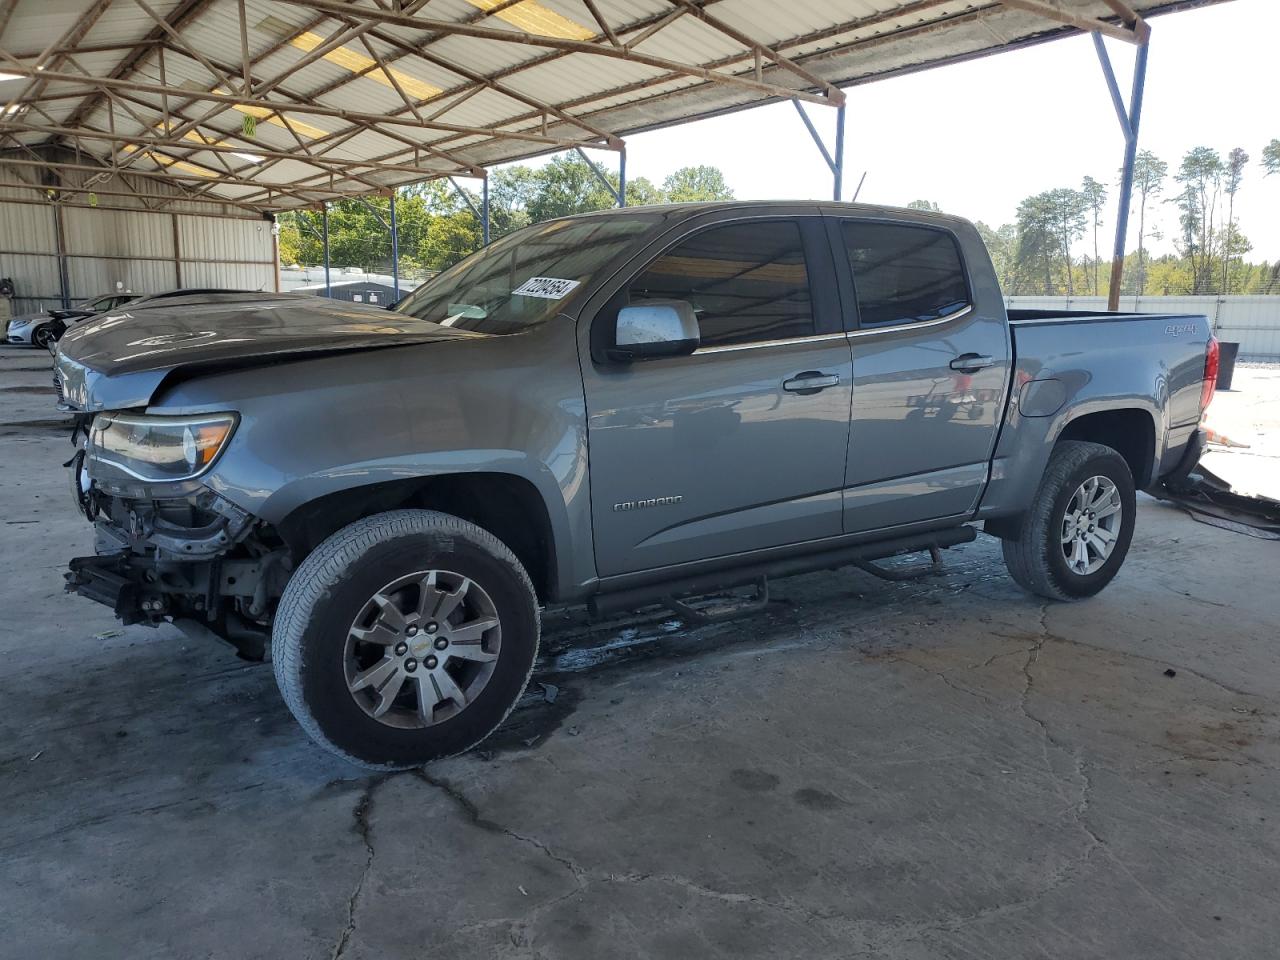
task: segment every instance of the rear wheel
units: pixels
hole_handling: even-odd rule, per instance
[[[1101,444],[1066,440],[1055,447],[1030,511],[1023,519],[1017,539],[1003,540],[1003,555],[1012,578],[1030,592],[1052,599],[1071,600],[1093,596],[1106,586],[1122,566],[1132,538],[1136,511],[1136,493],[1128,465],[1118,452]]]
[[[295,572],[282,597],[273,633],[273,660],[278,683],[287,705],[310,736],[327,749],[363,766],[385,769],[415,766],[469,749],[493,731],[516,704],[531,672],[539,640],[539,612],[529,577],[511,552],[487,531],[452,516],[429,511],[405,510],[385,513],[353,523],[324,541]]]
[[[33,331],[32,338],[33,345],[47,350],[56,340],[53,329],[48,324],[37,328]]]

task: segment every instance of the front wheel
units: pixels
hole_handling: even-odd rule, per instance
[[[1023,519],[1017,539],[1003,540],[1003,556],[1012,578],[1028,591],[1054,600],[1075,600],[1095,595],[1109,583],[1122,565],[1131,541],[1136,515],[1136,493],[1127,463],[1117,451],[1104,445],[1079,441],[1063,441],[1055,447],[1030,510]]]
[[[399,510],[359,520],[329,537],[300,565],[283,593],[273,630],[272,651],[276,678],[286,704],[307,733],[321,746],[359,765],[383,770],[411,767],[468,750],[498,727],[516,703],[531,673],[539,642],[539,614],[533,586],[520,563],[503,544],[485,530],[450,515],[424,510]]]

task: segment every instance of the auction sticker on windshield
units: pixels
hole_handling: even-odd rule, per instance
[[[554,300],[558,300],[563,298],[580,285],[580,280],[562,279],[547,277],[534,277],[525,281],[521,286],[514,290],[512,294]]]

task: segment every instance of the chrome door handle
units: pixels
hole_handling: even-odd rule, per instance
[[[816,393],[826,388],[836,386],[841,382],[838,374],[825,374],[819,371],[806,371],[784,381],[782,386],[785,391],[801,394],[811,394]]]
[[[952,360],[949,365],[951,369],[963,372],[974,372],[994,365],[995,361],[991,356],[981,355],[973,353],[966,353]]]

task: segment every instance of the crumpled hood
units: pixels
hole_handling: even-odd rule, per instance
[[[268,362],[286,355],[323,354],[482,336],[382,309],[307,295],[245,293],[197,295],[167,299],[157,304],[108,312],[70,330],[59,343],[55,383],[65,406],[87,411],[145,406],[168,374],[181,368],[220,369]]]

